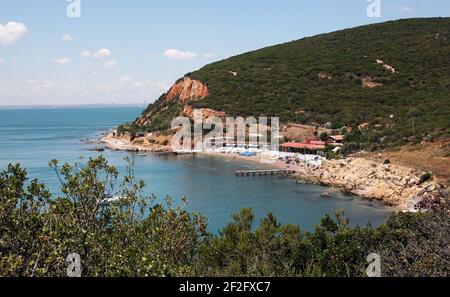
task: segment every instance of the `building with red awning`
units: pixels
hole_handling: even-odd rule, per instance
[[[303,143],[289,142],[281,144],[280,147],[282,151],[291,152],[299,152],[317,154],[318,152],[322,152],[326,150],[326,146],[325,142],[315,141],[311,141],[308,143]]]

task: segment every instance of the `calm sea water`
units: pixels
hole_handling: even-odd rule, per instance
[[[231,214],[245,207],[251,207],[259,220],[268,213],[273,212],[282,223],[299,224],[303,230],[312,230],[326,213],[331,214],[343,209],[353,225],[364,225],[370,222],[375,226],[384,222],[394,209],[373,202],[365,201],[356,197],[345,195],[336,190],[313,185],[296,184],[294,179],[283,177],[267,177],[245,178],[235,176],[234,171],[241,169],[251,168],[256,165],[202,156],[184,156],[150,155],[144,156],[132,153],[107,151],[100,153],[90,150],[98,145],[88,144],[79,140],[99,138],[102,133],[121,123],[133,120],[141,113],[141,108],[76,108],[72,109],[0,110],[0,170],[5,169],[9,162],[18,162],[28,169],[30,177],[37,178],[48,185],[54,193],[58,193],[59,185],[56,177],[47,165],[49,160],[57,159],[63,162],[78,162],[102,154],[114,165],[121,169],[125,166],[124,157],[128,156],[136,161],[135,174],[148,184],[146,192],[155,194],[162,199],[168,195],[178,201],[187,196],[189,210],[200,212],[208,217],[210,230],[215,232],[229,222]],[[333,193],[333,199],[320,197],[324,190]]]

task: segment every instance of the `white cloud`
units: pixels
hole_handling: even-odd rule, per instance
[[[120,78],[120,82],[127,82],[132,80],[132,76],[128,75],[124,75],[126,76],[123,76]]]
[[[13,22],[9,22],[4,25],[0,24],[0,44],[7,45],[11,45],[24,36],[29,32],[26,26],[22,23]]]
[[[169,88],[169,87],[166,83],[162,82],[147,80],[138,80],[129,75],[125,75],[120,77],[118,81],[107,83],[96,83],[91,86],[97,91],[93,93],[95,93],[99,96],[103,98],[110,98],[111,101],[124,100],[130,102],[141,102],[150,98],[156,98],[163,92]]]
[[[47,102],[38,101],[42,104],[62,104],[61,98],[74,98],[84,94],[85,90],[76,79],[72,79],[68,80],[62,79],[53,80],[40,78],[35,78],[31,77],[24,81],[19,85],[9,87],[9,96],[15,97],[15,102],[27,102],[27,104],[35,104],[37,98],[46,98]],[[3,91],[7,93],[8,89]]]
[[[169,49],[164,52],[164,56],[165,56],[172,59],[178,60],[189,59],[193,59],[197,57],[197,54],[192,52],[185,52],[175,49]]]
[[[120,82],[122,86],[124,86],[129,89],[133,89],[134,90],[139,89],[146,90],[144,89],[158,90],[162,92],[168,89],[169,87],[166,83],[162,82],[157,82],[149,80],[137,80],[132,77],[132,76],[128,75],[127,76],[123,76],[120,78]]]
[[[31,77],[15,80],[14,85],[0,80],[0,105],[11,105],[11,101],[16,105],[33,105],[37,102],[44,105],[51,104],[59,105],[62,104],[81,104],[104,103],[108,104],[113,103],[133,103],[149,101],[157,98],[170,87],[167,83],[145,79],[138,79],[128,75],[115,77],[115,79],[107,80],[103,77],[92,77],[77,79],[71,79],[60,76],[51,79],[40,76],[38,77]]]
[[[57,64],[63,65],[67,65],[71,63],[70,59],[66,58],[62,58],[60,59],[53,59],[52,61]]]
[[[0,58],[0,65],[3,64],[5,64],[5,61],[4,60]]]
[[[48,80],[40,80],[30,79],[29,78],[28,83],[34,91],[40,92],[43,91],[48,91],[53,89],[56,87],[56,83],[52,81]]]
[[[84,51],[81,54],[82,57],[102,58],[111,56],[112,54],[110,50],[108,49],[101,49],[96,52]]]
[[[400,10],[404,12],[409,12],[413,11],[413,8],[412,8],[408,6],[402,6],[401,5]]]
[[[99,50],[99,51],[92,54],[92,57],[97,58],[99,58],[108,57],[112,55],[111,51],[107,49],[103,49]]]
[[[83,51],[81,54],[82,57],[90,57],[92,55],[91,52],[87,51]]]
[[[74,40],[74,37],[68,34],[64,34],[61,38],[62,40],[66,42],[70,42]]]
[[[107,61],[104,66],[104,68],[108,69],[116,67],[118,64],[116,60],[112,59],[112,60]]]
[[[216,54],[212,53],[206,53],[204,56],[207,58],[212,58],[216,56]]]

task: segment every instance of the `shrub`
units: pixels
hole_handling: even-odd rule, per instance
[[[424,183],[432,179],[432,173],[428,172],[423,174],[420,176],[420,183]]]
[[[280,224],[275,216],[270,213],[256,225],[254,212],[250,209],[244,209],[232,216],[232,220],[216,235],[207,232],[206,218],[198,214],[188,212],[184,209],[185,201],[179,206],[174,206],[172,199],[167,198],[165,205],[155,203],[156,197],[142,194],[145,183],[135,179],[131,160],[123,176],[102,157],[88,160],[85,165],[61,165],[55,160],[50,162],[50,166],[61,179],[61,195],[53,198],[44,185],[35,180],[28,181],[26,171],[19,165],[10,165],[0,175],[0,276],[66,276],[66,256],[71,253],[78,253],[82,258],[82,276],[142,276],[318,276],[322,277],[351,276],[357,277],[366,276],[366,256],[372,253],[379,253],[382,259],[382,276],[450,276],[450,255],[447,250],[450,243],[450,217],[447,196],[442,208],[422,213],[405,213],[393,214],[386,223],[377,228],[367,227],[350,227],[349,222],[341,211],[333,217],[325,215],[313,232],[304,232],[297,226]],[[113,203],[105,203],[105,197],[121,197]]]
[[[405,144],[411,136],[416,136],[421,140],[429,134],[431,139],[444,138],[450,135],[449,109],[450,105],[450,72],[447,68],[449,56],[441,54],[448,51],[448,42],[434,40],[430,43],[430,37],[440,32],[441,36],[450,36],[450,18],[434,18],[430,19],[411,19],[365,26],[302,39],[236,56],[206,66],[190,74],[192,78],[205,82],[210,92],[209,96],[202,100],[179,103],[179,108],[161,98],[146,111],[155,113],[149,126],[150,130],[166,129],[170,124],[170,120],[181,112],[184,104],[226,112],[230,116],[278,116],[283,123],[295,122],[302,123],[335,123],[335,129],[344,125],[355,127],[363,123],[369,123],[371,127],[379,123],[388,128],[382,130],[387,146]],[[384,84],[381,88],[363,89],[361,79],[367,75]],[[382,59],[402,70],[397,73],[391,73],[375,63],[376,59],[380,59],[380,53],[384,53]],[[373,142],[369,131],[364,131],[359,139],[348,140],[366,147]],[[333,79],[319,78],[320,73],[329,73]],[[237,78],[229,74],[230,69],[240,72]],[[436,127],[442,131],[436,132]]]
[[[321,141],[325,141],[328,137],[328,134],[326,132],[322,132],[324,133],[321,133],[319,138],[320,138]]]

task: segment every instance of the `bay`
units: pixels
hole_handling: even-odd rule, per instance
[[[244,178],[235,176],[235,170],[264,167],[259,165],[199,155],[189,156],[162,155],[107,151],[100,153],[92,150],[98,144],[90,144],[80,140],[99,139],[101,135],[119,124],[131,121],[140,115],[143,109],[138,107],[72,108],[38,109],[0,109],[0,170],[4,170],[9,163],[21,163],[29,172],[30,178],[37,178],[48,186],[53,193],[59,193],[59,183],[55,174],[47,165],[52,158],[64,162],[84,162],[89,158],[103,155],[122,171],[127,163],[122,159],[128,156],[135,161],[135,171],[138,178],[143,180],[147,183],[146,193],[157,195],[162,202],[166,196],[172,196],[177,204],[186,196],[188,210],[198,212],[208,217],[210,231],[216,232],[231,220],[231,214],[249,206],[253,210],[258,221],[270,212],[274,213],[282,224],[299,224],[303,230],[312,230],[325,214],[331,215],[340,210],[344,210],[352,225],[366,225],[369,221],[374,227],[384,222],[395,209],[380,204],[344,194],[336,189],[325,188],[317,185],[297,184],[294,179],[285,177],[256,177]],[[333,198],[320,197],[324,191],[331,193]]]

